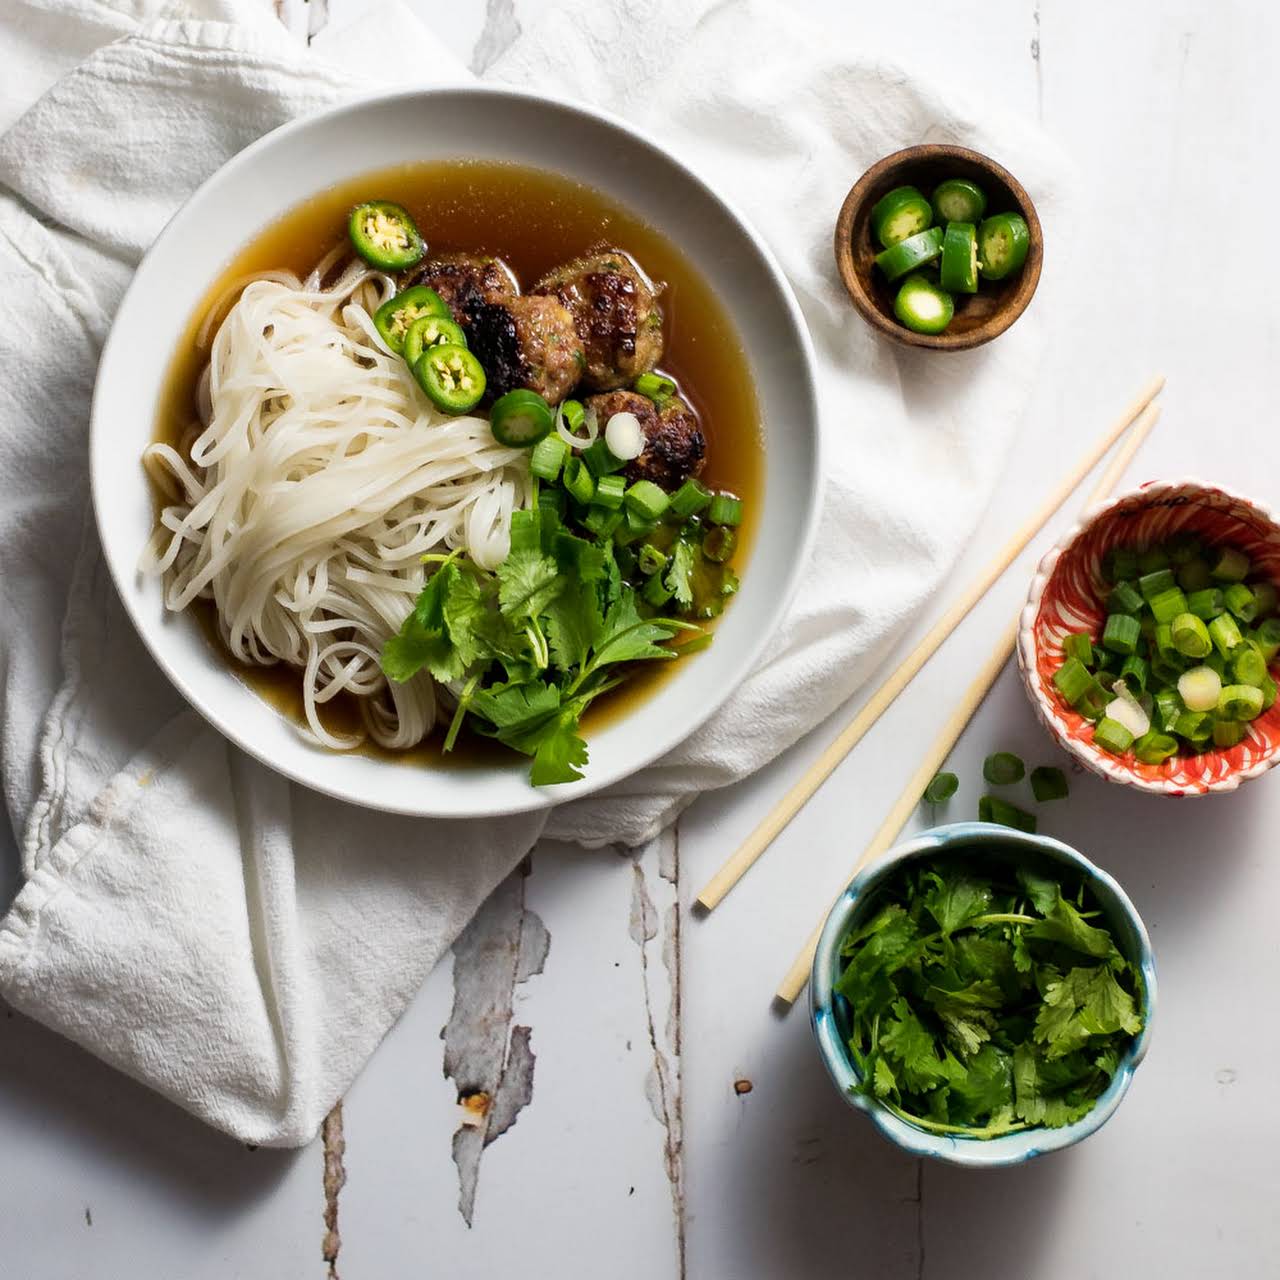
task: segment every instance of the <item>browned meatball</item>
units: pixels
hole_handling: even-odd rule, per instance
[[[554,295],[570,310],[587,359],[582,382],[590,389],[603,391],[626,385],[655,366],[663,351],[662,316],[652,287],[629,258],[617,249],[608,249],[570,262],[545,275],[530,292]]]
[[[590,397],[585,404],[595,409],[602,433],[613,414],[631,411],[639,421],[645,437],[645,445],[641,454],[626,465],[625,474],[629,482],[641,479],[650,480],[669,492],[674,491],[688,478],[700,474],[705,462],[706,441],[694,411],[679,397],[672,397],[659,410],[651,399],[631,391],[621,390]]]
[[[449,307],[455,319],[465,326],[475,305],[481,303],[502,303],[518,296],[519,289],[514,272],[500,259],[492,256],[461,253],[452,253],[429,258],[412,276],[410,284],[427,286],[435,290]]]
[[[538,392],[553,405],[562,401],[580,380],[584,356],[569,311],[552,297],[514,297],[504,302],[472,302],[465,323],[469,346],[486,371],[489,397],[495,398],[520,387]]]

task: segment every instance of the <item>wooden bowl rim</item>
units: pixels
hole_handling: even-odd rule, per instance
[[[1011,173],[992,158],[968,148],[944,144],[922,144],[900,150],[876,162],[853,184],[844,200],[835,225],[834,250],[839,274],[860,316],[883,334],[901,344],[929,350],[967,350],[986,344],[1007,330],[1025,311],[1038,287],[1043,259],[1043,232],[1036,208],[1022,185]],[[927,161],[962,159],[989,173],[1007,186],[1028,224],[1030,240],[1028,256],[1019,277],[1017,289],[1000,309],[981,325],[964,333],[918,334],[885,315],[875,303],[853,261],[852,225],[873,186],[895,169]]]

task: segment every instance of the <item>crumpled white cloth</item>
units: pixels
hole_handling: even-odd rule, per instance
[[[184,196],[231,155],[278,123],[379,86],[452,82],[467,74],[403,7],[302,50],[257,0],[0,0],[0,32],[9,47],[0,107],[0,736],[5,804],[21,842],[26,883],[0,926],[0,995],[240,1140],[286,1146],[304,1144],[485,896],[543,833],[591,844],[644,841],[701,791],[736,781],[788,746],[854,690],[898,630],[935,590],[988,498],[1036,376],[1051,260],[1038,305],[996,345],[968,354],[920,356],[877,340],[850,309],[831,263],[830,228],[848,183],[878,157],[911,142],[958,140],[1001,158],[1031,190],[1054,244],[1063,243],[1062,161],[1041,136],[862,56],[837,33],[778,29],[773,6],[740,0],[579,0],[546,16],[492,67],[492,76],[531,88],[555,87],[623,114],[662,138],[754,219],[784,263],[818,347],[829,473],[817,556],[769,657],[712,722],[664,760],[604,793],[544,814],[473,823],[415,821],[352,808],[295,787],[234,749],[185,706],[145,655],[107,580],[87,505],[87,413],[97,355],[133,266]]]

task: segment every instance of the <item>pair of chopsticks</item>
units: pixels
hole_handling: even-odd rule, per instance
[[[997,579],[1070,496],[1093,467],[1132,425],[1132,430],[1089,497],[1085,510],[1110,495],[1158,418],[1159,408],[1152,403],[1164,385],[1164,376],[1157,376],[1134,398],[1100,440],[1086,454],[1035,515],[1028,519],[850,722],[696,897],[697,904],[708,912],[717,906],[885,711]],[[1015,616],[939,734],[848,878],[889,849],[917,807],[925,788],[943,763],[1013,652],[1019,623]],[[821,930],[819,924],[777,990],[777,1000],[789,1007],[806,985]]]

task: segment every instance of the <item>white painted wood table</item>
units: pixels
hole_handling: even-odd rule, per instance
[[[1152,930],[1161,970],[1161,1004],[1152,1051],[1116,1119],[1087,1145],[1016,1170],[973,1175],[911,1160],[888,1145],[826,1085],[802,1011],[780,1020],[768,1006],[776,982],[915,763],[915,753],[1021,596],[1034,558],[1030,553],[972,617],[719,912],[702,922],[688,908],[697,888],[836,730],[827,725],[754,780],[695,804],[671,835],[635,854],[538,847],[438,969],[311,1148],[291,1154],[236,1147],[23,1018],[0,1020],[0,1275],[9,1280],[276,1277],[688,1277],[760,1280],[788,1277],[1255,1277],[1280,1275],[1276,1215],[1280,1192],[1277,1014],[1280,774],[1229,798],[1174,805],[1076,776],[1071,802],[1044,812],[1043,827],[1088,851],[1124,881]],[[1079,164],[1081,200],[1074,264],[1093,283],[1065,305],[1018,455],[964,563],[979,564],[1151,371],[1168,371],[1165,416],[1131,478],[1201,473],[1280,502],[1272,378],[1280,351],[1280,261],[1264,241],[1280,192],[1275,166],[1280,10],[1267,2],[952,0],[915,6],[802,2],[778,7],[780,22],[852,25],[861,46],[960,79],[1047,128]],[[1007,747],[1038,763],[1054,757],[1009,671],[972,724],[953,758],[964,783],[947,816],[973,813],[982,756]],[[409,0],[479,70],[542,9],[544,0],[493,0],[442,7]],[[285,0],[284,17],[299,34],[355,15],[362,0]],[[479,1090],[494,1097],[485,1128],[468,1127],[458,1097]],[[7,831],[2,900],[16,887],[16,860]]]

